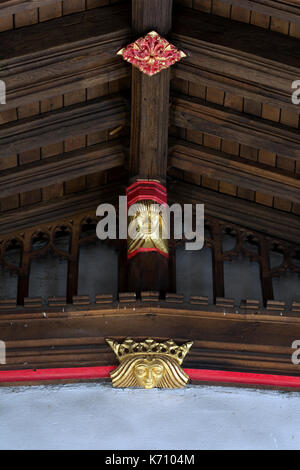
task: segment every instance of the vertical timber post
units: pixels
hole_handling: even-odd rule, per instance
[[[170,69],[166,69],[153,76],[149,77],[133,67],[132,72],[132,108],[131,127],[130,168],[131,183],[141,180],[155,181],[163,185],[166,183],[168,144],[169,99],[170,89]],[[169,290],[169,262],[167,258],[156,252],[139,253],[132,258],[128,260],[128,287],[130,291],[158,291],[162,294]],[[136,39],[153,30],[163,36],[167,36],[171,29],[173,0],[132,0],[132,28]]]

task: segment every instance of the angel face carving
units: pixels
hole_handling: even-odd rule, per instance
[[[157,251],[167,256],[168,254],[168,241],[163,238],[164,229],[166,222],[164,215],[161,210],[159,205],[149,201],[144,200],[131,206],[131,210],[134,215],[129,214],[128,235],[128,253],[130,257],[140,251]]]

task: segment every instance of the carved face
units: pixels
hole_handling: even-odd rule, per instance
[[[135,230],[138,234],[138,239],[149,240],[152,238],[156,239],[159,235],[159,231],[161,216],[157,208],[157,205],[151,203],[147,202],[135,204],[136,214],[130,220],[128,232],[131,238],[135,239]]]
[[[149,389],[157,387],[164,374],[165,370],[163,364],[158,360],[154,358],[143,358],[137,362],[134,368],[134,374],[136,378],[137,382],[139,386],[144,388]]]

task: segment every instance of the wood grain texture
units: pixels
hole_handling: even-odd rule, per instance
[[[131,175],[141,178],[160,179],[164,181],[166,176],[168,145],[168,128],[170,77],[170,71],[166,70],[152,77],[149,77],[134,69],[132,71],[132,100],[131,123],[131,136],[130,169]]]
[[[243,8],[254,11],[258,12],[264,15],[274,16],[275,18],[279,18],[284,20],[293,22],[299,24],[300,22],[300,7],[298,1],[278,0],[221,0],[221,1],[232,5],[236,5]]]
[[[250,115],[229,109],[220,105],[208,103],[198,98],[180,95],[172,97],[172,104],[170,122],[174,125],[185,128],[197,130],[223,138],[236,141],[243,145],[265,150],[295,160],[300,160],[300,134],[297,130],[284,125],[270,122],[269,120],[256,118]]]
[[[162,35],[167,35],[170,31],[172,24],[172,14],[173,0],[132,0],[132,29],[134,34],[141,34],[150,32],[153,29]]]
[[[50,185],[68,181],[78,177],[87,175],[124,165],[125,161],[125,153],[123,145],[116,140],[110,143],[98,144],[81,149],[60,154],[56,156],[40,160],[36,162],[23,165],[16,168],[0,172],[0,195],[4,197],[17,193],[49,186]]]
[[[300,60],[298,39],[262,29],[258,27],[188,9],[175,9],[172,39],[177,45],[188,53],[189,57],[176,64],[173,69],[173,76],[194,82],[220,88],[236,95],[286,108],[299,113],[299,108],[291,103],[291,85],[293,81],[298,79]]]
[[[22,12],[34,9],[45,6],[51,5],[59,2],[62,0],[0,0],[0,17],[8,15]]]
[[[132,74],[131,136],[129,170],[132,179],[154,179],[165,183],[167,170],[169,107],[170,81],[170,70],[164,70],[150,78],[133,67]],[[169,290],[169,265],[168,260],[158,253],[140,253],[127,262],[128,284],[129,291],[135,291],[139,296],[142,291],[159,291],[161,295]],[[153,30],[164,36],[168,34],[171,28],[173,0],[132,0],[132,27],[134,34],[141,35]]]
[[[100,203],[118,203],[118,196],[125,193],[125,185],[124,181],[111,183],[100,187],[93,188],[78,194],[70,194],[63,197],[43,202],[22,208],[8,211],[2,214],[0,220],[0,233],[1,235],[25,229],[25,228],[38,226],[56,220],[60,220],[70,216],[71,218],[78,213],[94,210],[96,214],[96,209]]]
[[[38,100],[54,97],[64,93],[97,85],[129,76],[131,67],[115,55],[118,49],[129,42],[131,35],[129,15],[128,9],[117,5],[112,7],[95,9],[52,20],[15,31],[10,31],[2,34],[2,40],[0,44],[1,67],[0,76],[7,84],[7,104],[2,106],[2,110],[8,109]]]
[[[174,142],[174,146],[170,148],[169,165],[190,172],[190,173],[204,175],[256,191],[267,192],[265,193],[284,198],[291,201],[300,202],[300,179],[294,176],[289,172],[275,168],[271,169],[269,165],[264,165],[258,162],[250,162],[240,157],[221,152],[202,146],[183,141]]]
[[[264,234],[280,238],[298,244],[300,243],[300,225],[298,216],[286,213],[282,211],[260,205],[253,202],[218,193],[214,191],[194,185],[178,181],[169,182],[168,193],[169,200],[172,204],[175,202],[197,204],[205,204],[205,211],[206,215],[230,222],[243,227],[251,229]]]
[[[170,71],[165,70],[151,78],[133,68],[132,73],[131,143],[130,156],[130,175],[145,178],[160,178],[164,180],[166,176],[168,140],[168,121],[169,105]],[[134,34],[141,35],[153,29],[165,36],[171,29],[173,0],[132,0],[132,26]]]
[[[5,124],[0,127],[0,157],[4,157],[10,154],[22,152],[52,143],[62,141],[70,137],[81,136],[93,130],[104,130],[111,129],[119,125],[128,123],[128,109],[127,102],[121,95],[114,95],[110,97],[101,98],[77,104],[29,118],[22,119]]]

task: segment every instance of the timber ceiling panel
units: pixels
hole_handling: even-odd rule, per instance
[[[251,168],[255,174],[259,168],[273,172],[274,181],[279,174],[284,175],[298,186],[300,169],[299,161],[286,158],[274,152],[256,147],[234,140],[222,138],[222,129],[220,129],[220,136],[206,133],[191,128],[173,127],[171,131],[172,135],[189,142],[200,145],[205,149],[212,149],[218,152],[222,152],[230,157],[237,157],[242,164],[244,160]],[[299,128],[299,115],[287,110],[235,96],[218,89],[206,87],[182,80],[176,79],[172,83],[173,92],[201,99],[208,103],[212,103],[243,113],[258,117],[270,122],[279,123],[295,129]],[[176,176],[204,187],[259,203],[282,210],[299,214],[299,201],[292,198],[287,191],[288,181],[284,186],[283,197],[279,197],[279,192],[267,185],[267,180],[263,184],[260,190],[252,190],[258,187],[252,183],[245,184],[245,179],[235,180],[236,184],[229,183],[233,176],[229,171],[229,178],[224,177],[221,181],[216,178],[217,172],[203,170],[199,172],[193,171],[192,175],[187,171],[180,176],[176,172]],[[178,168],[184,169],[181,163]],[[267,191],[262,191],[265,185]],[[298,195],[299,188],[295,191]],[[189,166],[185,166],[186,171]]]
[[[243,120],[254,121],[250,133],[264,130],[264,145],[240,137],[239,128],[229,135],[221,124],[217,130],[186,125],[179,119],[170,127],[170,154],[174,145],[173,138],[180,139],[176,154],[169,162],[169,176],[236,199],[241,199],[287,213],[300,215],[298,196],[300,165],[298,157],[299,147],[299,109],[292,106],[286,84],[291,71],[294,78],[300,70],[299,45],[299,8],[289,2],[277,2],[273,0],[241,1],[238,6],[236,0],[177,0],[177,7],[189,7],[175,16],[173,35],[176,41],[191,50],[191,56],[173,69],[172,94],[187,100],[199,101],[206,114],[214,109],[222,110],[231,121],[238,116]],[[40,0],[38,8],[30,8],[27,0],[16,2],[5,0],[0,3],[0,27],[1,34],[0,53],[8,81],[9,103],[1,114],[0,134],[8,126],[17,130],[26,122],[41,124],[48,112],[57,117],[71,106],[78,113],[87,110],[91,100],[111,99],[111,95],[120,94],[127,99],[130,85],[130,67],[114,55],[117,48],[126,43],[131,35],[130,22],[130,3],[104,0]],[[17,149],[18,139],[13,139],[16,150],[0,159],[1,211],[15,213],[19,209],[62,199],[77,193],[84,193],[126,176],[126,162],[127,142],[118,140],[130,133],[125,117],[122,127],[109,135],[121,123],[98,129],[89,121],[89,129],[72,131],[61,137]],[[214,52],[222,51],[223,57],[205,76],[198,62],[203,50],[203,39]],[[267,85],[270,72],[265,70],[274,59],[279,71],[280,82],[278,86]],[[238,65],[231,78],[220,78],[219,68],[231,67],[235,53]],[[239,79],[242,59],[246,75],[250,69],[254,82],[251,86]],[[276,149],[276,131],[286,146],[286,155]],[[31,79],[31,59],[39,78],[35,81]],[[235,176],[225,166],[238,165]],[[81,61],[84,51],[94,51]],[[251,62],[260,64],[260,70],[251,67]],[[207,155],[214,159],[215,165],[207,161]],[[182,26],[181,18],[185,18],[188,27]],[[67,77],[71,65],[72,78]],[[53,80],[47,80],[50,72]],[[123,171],[115,167],[123,165]],[[253,57],[248,59],[249,50]],[[225,58],[231,56],[227,64]]]
[[[118,3],[124,2],[127,0],[34,0],[34,6],[31,0],[0,0],[0,32],[19,28],[35,24],[42,23],[49,20],[100,7],[111,5]]]
[[[275,0],[175,0],[175,4],[190,8],[241,22],[258,26],[266,29],[295,37],[300,37],[300,17],[298,1],[296,0],[285,1]]]

